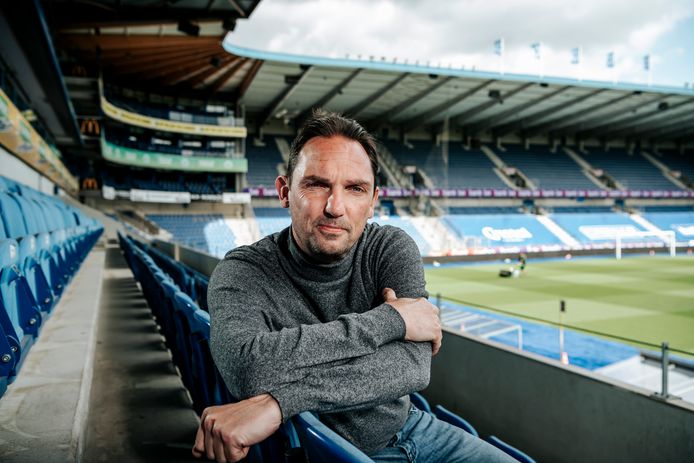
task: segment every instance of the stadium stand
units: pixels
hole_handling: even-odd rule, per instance
[[[174,214],[150,214],[146,217],[160,227],[170,232],[173,236],[173,240],[182,244],[205,252],[221,258],[226,252],[235,247],[235,239],[232,231],[225,222],[223,215],[219,214],[178,215]]]
[[[563,243],[559,238],[538,221],[535,216],[529,214],[511,213],[507,208],[496,213],[485,213],[475,214],[470,211],[460,215],[449,214],[442,216],[443,222],[461,239],[469,237],[481,240],[477,245],[489,248],[526,248],[536,246],[559,246]]]
[[[246,157],[248,160],[248,170],[247,177],[248,185],[255,187],[266,187],[273,188],[275,184],[275,180],[279,174],[277,166],[283,163],[282,156],[277,147],[274,137],[266,137],[264,146],[257,146],[251,142],[247,143],[246,150]]]
[[[290,225],[291,221],[288,209],[276,207],[254,207],[254,212],[260,233],[263,237],[280,231]]]
[[[430,246],[412,222],[409,217],[403,217],[396,215],[389,216],[376,216],[371,220],[381,225],[388,225],[400,228],[406,232],[416,243],[422,255],[428,255],[430,251]]]
[[[680,178],[684,183],[692,188],[694,187],[694,163],[691,161],[692,153],[682,153],[672,150],[663,150],[656,154],[656,158],[660,159],[670,170],[680,172],[681,176]]]
[[[508,165],[520,169],[534,184],[536,188],[545,189],[594,189],[597,187],[581,171],[578,165],[560,149],[553,153],[546,147],[532,147],[526,150],[521,145],[505,145],[505,151],[496,150],[497,155]]]
[[[0,177],[0,301],[0,395],[5,392],[7,385],[13,382],[20,370],[32,346],[38,338],[43,324],[48,318],[72,278],[103,231],[103,226],[95,220],[87,217],[78,210],[55,198],[4,177]]]
[[[415,140],[408,142],[412,148],[394,140],[388,140],[383,143],[402,166],[413,165],[422,170],[433,181],[436,186],[444,188],[506,188],[506,186],[493,171],[494,166],[490,159],[480,150],[473,149],[467,150],[459,143],[451,143],[449,147],[448,166],[444,161],[441,149],[430,142]]]
[[[640,225],[632,220],[627,214],[616,212],[570,212],[566,213],[557,211],[549,216],[560,226],[573,237],[585,246],[613,246],[617,234],[626,234],[647,231]],[[625,238],[624,241],[644,241],[644,238]]]
[[[242,152],[237,142],[228,140],[167,132],[159,132],[119,125],[114,122],[110,122],[102,128],[106,141],[115,145],[142,151],[175,155],[221,158],[236,157],[241,156]]]
[[[642,215],[651,223],[662,230],[672,230],[676,232],[676,240],[688,243],[694,240],[694,207],[690,206],[644,206]]]
[[[183,104],[176,99],[159,95],[140,92],[110,84],[104,84],[104,95],[110,102],[119,107],[133,112],[163,119],[200,124],[227,126],[235,126],[237,121],[234,116],[234,111],[223,104],[213,104],[214,112],[202,110],[204,104],[202,100],[194,104]]]
[[[637,190],[675,190],[680,189],[665,177],[659,170],[639,153],[631,154],[623,149],[611,149],[607,151],[592,149],[587,153],[581,153],[582,157],[595,168],[603,169],[626,189]]]

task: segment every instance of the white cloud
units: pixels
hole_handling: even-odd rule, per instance
[[[465,0],[432,1],[415,0],[263,0],[249,20],[239,23],[232,40],[241,46],[290,53],[338,57],[351,56],[397,58],[400,63],[404,61],[470,67],[492,70],[498,69],[498,61],[492,52],[492,42],[502,35],[506,41],[506,71],[520,73],[539,73],[540,64],[533,58],[530,43],[542,41],[545,74],[575,77],[578,73],[577,66],[570,64],[570,48],[582,45],[584,57],[582,72],[586,78],[612,80],[612,71],[605,68],[606,53],[615,51],[621,78],[643,81],[641,62],[643,54],[651,52],[665,36],[694,15],[694,3],[690,0],[582,0],[577,2],[540,0]],[[652,58],[654,64],[666,57],[654,54]],[[672,58],[673,53],[666,49],[659,52]]]

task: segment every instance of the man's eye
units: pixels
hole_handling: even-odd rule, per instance
[[[363,187],[359,186],[354,186],[350,187],[351,190],[357,192],[363,192],[366,190]]]

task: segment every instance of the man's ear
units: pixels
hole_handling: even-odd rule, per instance
[[[283,208],[289,208],[289,181],[287,176],[278,176],[275,182],[276,189],[279,197],[280,203]]]
[[[374,189],[374,193],[369,211],[369,218],[372,218],[374,215],[375,205],[377,204],[379,195],[379,188],[376,186]]]

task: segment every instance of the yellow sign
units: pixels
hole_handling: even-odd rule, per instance
[[[170,132],[191,134],[216,137],[231,138],[245,138],[248,130],[244,127],[234,127],[203,124],[198,124],[174,121],[166,119],[156,118],[128,111],[118,107],[109,102],[102,94],[101,97],[101,103],[102,111],[110,117],[126,124],[133,125],[145,128]]]
[[[0,142],[7,150],[52,181],[67,192],[76,193],[79,188],[78,182],[68,171],[63,164],[56,149],[49,146],[30,124],[26,120],[2,89],[0,89]]]

